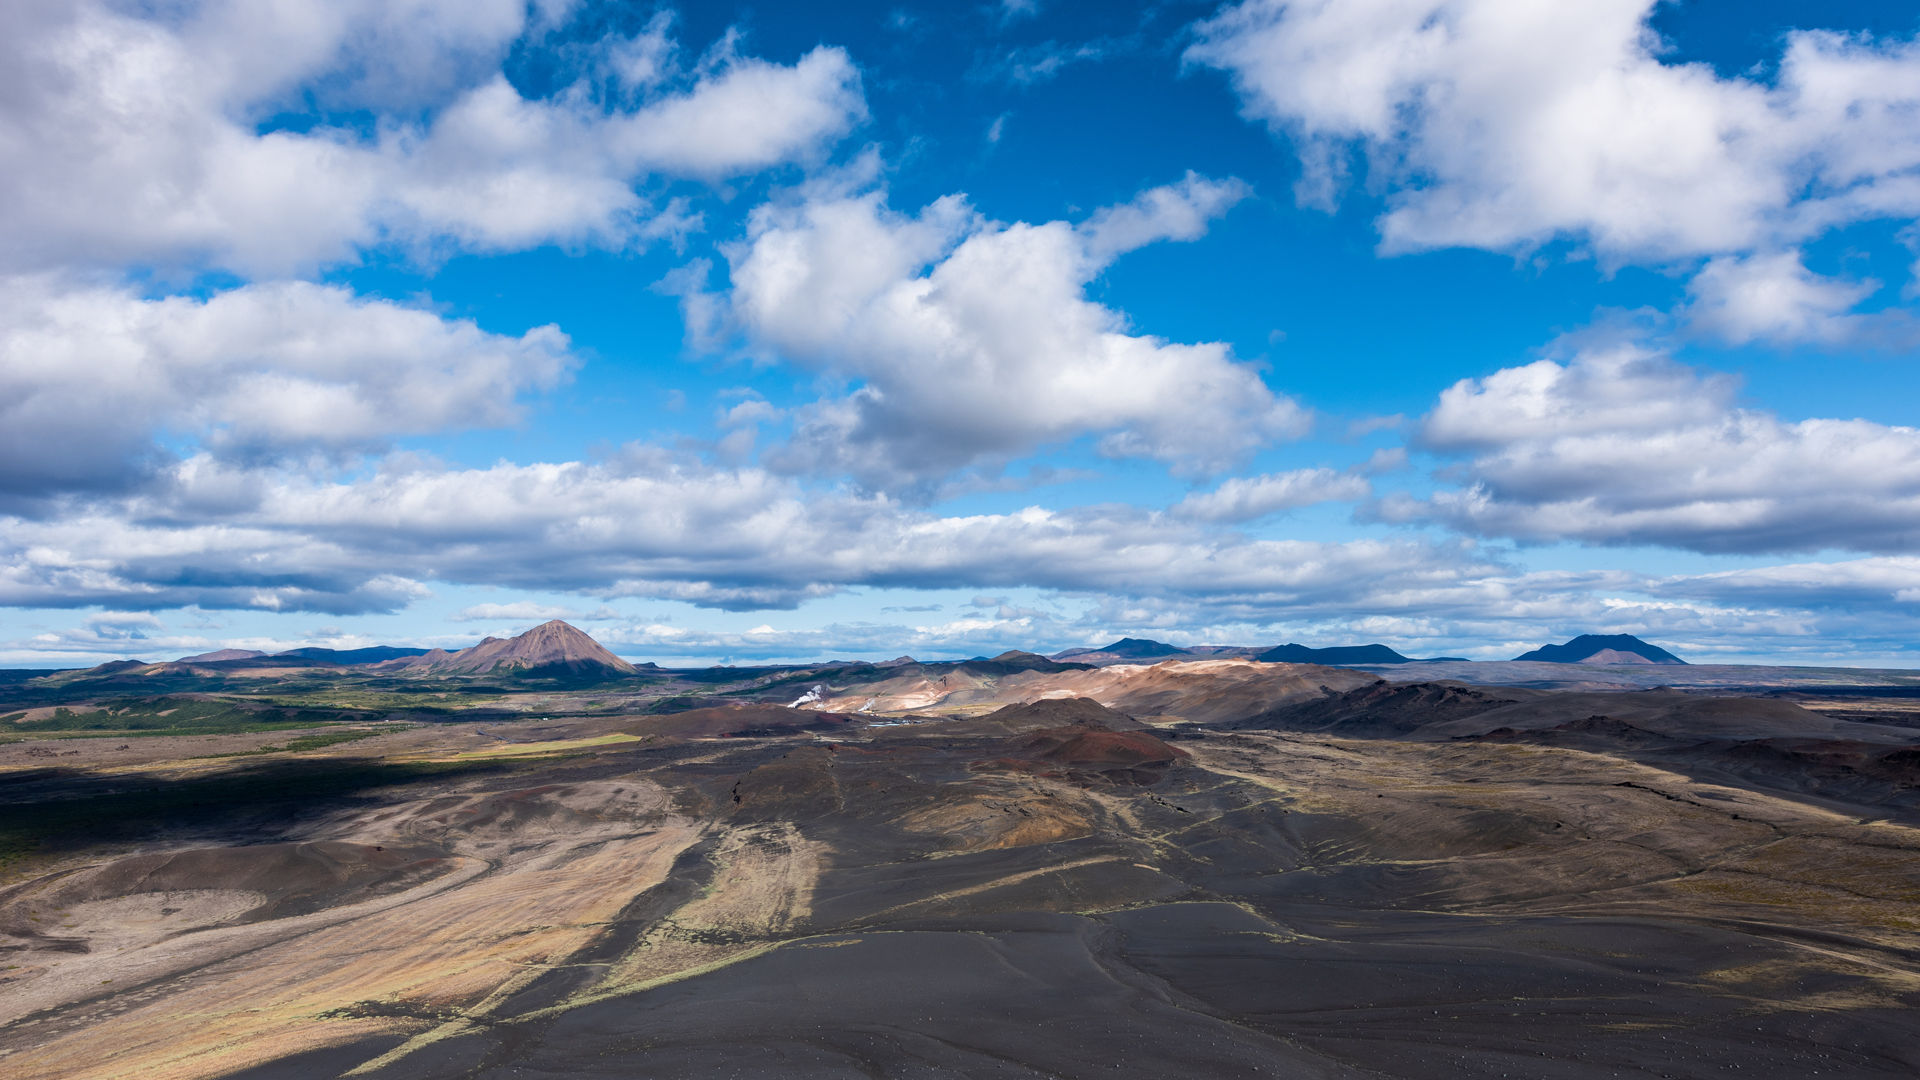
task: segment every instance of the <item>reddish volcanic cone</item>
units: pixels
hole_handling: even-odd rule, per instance
[[[1034,749],[1052,742],[1050,747],[1041,751],[1039,756],[1046,760],[1080,766],[1108,767],[1169,766],[1175,759],[1189,756],[1186,752],[1165,742],[1149,732],[1137,731],[1118,732],[1086,730],[1058,729],[1052,731],[1037,732],[1027,738]]]
[[[1191,756],[1147,730],[1114,731],[1097,719],[1080,719],[1064,726],[1031,731],[1004,741],[1002,755],[970,764],[975,771],[1019,771],[1089,783],[1144,785],[1158,782],[1178,759]],[[1107,710],[1084,698],[1046,703],[1066,711]]]
[[[597,670],[634,674],[635,667],[610,652],[588,635],[561,620],[552,620],[510,639],[487,638],[475,646],[449,654],[438,649],[425,654],[375,665],[377,669],[436,674],[480,674],[502,669],[527,669],[564,670],[578,674]]]

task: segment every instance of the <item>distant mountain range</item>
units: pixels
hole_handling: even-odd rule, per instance
[[[347,650],[307,647],[271,654],[250,650],[228,649],[185,657],[173,663],[199,665],[220,664],[253,668],[263,664],[334,665],[408,674],[480,674],[510,670],[557,674],[636,673],[636,666],[608,651],[590,636],[560,620],[552,620],[510,639],[487,638],[470,648],[454,651],[386,646]],[[121,662],[122,668],[149,667],[135,662]]]
[[[427,649],[386,646],[375,646],[352,650],[337,650],[315,647],[308,647],[275,654],[279,656],[294,656],[344,665],[369,664],[399,658],[423,655]]]
[[[1630,635],[1581,635],[1563,645],[1547,645],[1513,658],[1517,661],[1539,661],[1561,663],[1611,664],[1651,664],[1684,665],[1688,663],[1667,651]]]
[[[1388,647],[1380,644],[1315,648],[1290,643],[1259,654],[1255,659],[1266,662],[1308,663],[1329,666],[1392,664],[1422,662],[1455,661],[1465,662],[1467,658],[1455,657],[1438,657],[1421,660],[1407,658]]]
[[[427,653],[427,649],[386,646],[375,646],[353,650],[338,650],[316,647],[306,647],[271,654],[254,650],[226,649],[179,658],[178,663],[202,663],[267,658],[300,658],[345,666],[373,663],[404,657],[418,656]]]
[[[1148,639],[1125,638],[1098,649],[1078,648],[1053,654],[1052,659],[1077,661],[1102,665],[1129,662],[1176,660],[1248,659],[1266,662],[1307,663],[1329,666],[1395,664],[1421,662],[1405,657],[1385,645],[1340,646],[1317,649],[1293,643],[1277,647],[1204,645],[1184,648]],[[1436,657],[1436,661],[1465,661],[1459,657]]]
[[[208,662],[220,662],[264,657],[270,654],[253,650],[231,649],[224,649],[211,652],[182,657],[176,662],[183,663]]]
[[[1097,654],[1125,659],[1152,659],[1185,654],[1187,650],[1164,643],[1145,639],[1124,638],[1107,646],[1097,649],[1078,648],[1066,650],[1050,657],[1057,660],[1092,654]]]
[[[566,622],[555,619],[510,639],[488,638],[469,648],[455,651],[384,646],[347,650],[307,647],[273,654],[229,648],[180,659],[179,664],[223,664],[252,667],[271,662],[352,666],[405,674],[470,675],[509,671],[582,674],[633,674],[639,670]],[[1315,648],[1293,643],[1270,648],[1213,645],[1181,647],[1149,639],[1123,638],[1103,647],[1070,649],[1045,657],[1017,651],[961,663],[982,668],[1061,670],[1063,661],[1072,667],[1178,660],[1250,659],[1265,662],[1350,666],[1391,665],[1430,662],[1466,662],[1462,657],[1409,658],[1380,643]],[[1514,658],[1518,661],[1595,664],[1686,664],[1671,653],[1629,635],[1582,635],[1563,645],[1547,645]],[[835,663],[830,666],[890,668],[926,667],[908,655],[879,665]],[[148,667],[137,662],[121,662],[97,670]]]

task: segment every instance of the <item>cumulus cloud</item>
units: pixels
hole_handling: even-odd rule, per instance
[[[1732,604],[1781,606],[1796,608],[1862,607],[1920,599],[1920,556],[1882,556],[1827,563],[1797,563],[1664,578],[1648,586],[1661,596]]]
[[[1810,272],[1797,251],[1743,257],[1725,256],[1710,260],[1687,284],[1691,302],[1685,310],[1692,324],[1737,345],[1754,341],[1844,343],[1892,333],[1910,327],[1907,320],[1891,313],[1876,317],[1852,313],[1853,307],[1880,289],[1879,281],[1845,281]]]
[[[673,176],[713,180],[816,157],[866,115],[858,74],[844,51],[821,47],[784,66],[738,54],[732,34],[689,67],[681,62],[669,15],[655,17],[641,33],[550,49],[563,85],[547,97],[527,97],[501,74],[509,49],[536,48],[573,13],[568,1],[292,0],[267,7],[224,0],[132,7],[80,1],[0,8],[0,337],[0,511],[52,513],[51,502],[192,479],[196,512],[245,503],[267,478],[173,463],[182,458],[285,467],[304,456],[323,469],[406,436],[515,423],[525,395],[553,388],[575,365],[566,335],[550,325],[513,337],[335,287],[270,280],[193,296],[151,297],[114,283],[131,270],[157,268],[162,283],[209,270],[271,276],[304,273],[384,244],[428,251],[511,249],[563,241],[625,245],[698,227],[684,200],[647,192]]]
[[[1248,191],[1242,183],[1189,175],[1177,184],[1151,189],[1129,203],[1099,211],[1083,223],[1003,224],[984,219],[960,195],[942,198],[911,217],[888,209],[882,192],[819,188],[755,210],[747,239],[731,252],[731,290],[720,305],[710,294],[692,295],[690,322],[719,309],[751,347],[859,386],[800,410],[791,441],[764,459],[781,473],[848,474],[871,490],[918,491],[963,469],[991,469],[1048,445],[1097,434],[1102,453],[1168,461],[1180,472],[1203,473],[1223,467],[1262,445],[1301,433],[1307,417],[1299,405],[1270,391],[1252,367],[1234,361],[1226,344],[1180,344],[1131,333],[1123,315],[1086,298],[1086,285],[1119,254],[1159,240],[1193,240]]]
[[[603,644],[621,655],[672,658],[682,663],[730,662],[740,660],[803,662],[832,658],[889,657],[904,653],[922,660],[958,659],[976,655],[992,656],[1011,648],[1052,648],[1075,641],[1073,626],[1063,621],[1025,616],[959,618],[941,623],[917,625],[857,623],[834,623],[816,629],[780,631],[764,625],[744,632],[705,630],[660,623],[640,623],[608,628],[596,634]]]
[[[1124,506],[943,517],[903,507],[885,496],[807,492],[761,469],[719,470],[642,454],[638,459],[456,470],[397,469],[356,481],[322,481],[289,473],[272,481],[198,457],[176,468],[169,485],[48,520],[0,519],[0,602],[23,606],[109,605],[126,611],[183,606],[334,611],[394,610],[426,594],[429,580],[480,582],[532,590],[673,599],[726,610],[785,609],[852,585],[990,589],[1029,586],[1086,592],[1149,591],[1244,595],[1274,606],[1351,603],[1356,586],[1370,593],[1458,578],[1485,564],[1465,546],[1404,541],[1308,542],[1247,540]]]
[[[42,275],[0,279],[0,486],[0,498],[29,500],[76,492],[121,490],[151,478],[170,456],[156,439],[189,440],[231,460],[258,461],[315,453],[334,454],[381,449],[398,435],[510,424],[520,415],[520,394],[554,386],[575,365],[566,336],[550,325],[513,337],[483,332],[474,324],[387,302],[356,297],[343,288],[285,282],[243,286],[200,299],[179,296],[149,301],[123,288],[81,285]]]
[[[449,621],[466,622],[490,620],[525,625],[561,618],[571,622],[602,622],[625,619],[630,617],[609,606],[604,605],[588,610],[570,607],[546,605],[527,600],[506,604],[485,604],[470,606],[449,617]]]
[[[1736,381],[1725,375],[1701,373],[1633,345],[1583,353],[1565,364],[1546,359],[1476,380],[1463,380],[1446,390],[1418,435],[1425,448],[1466,459],[1455,473],[1465,486],[1418,501],[1404,496],[1383,500],[1374,512],[1390,521],[1434,520],[1468,533],[1543,542],[1566,540],[1605,544],[1659,544],[1706,552],[1763,553],[1834,549],[1891,554],[1920,550],[1920,430],[1859,420],[1815,419],[1787,423],[1771,412],[1735,405]]]
[[[505,604],[490,603],[468,606],[448,616],[449,621],[459,622],[482,621],[496,622],[501,621],[525,622],[544,621],[555,619],[582,619],[582,614],[573,608],[545,605],[530,601],[519,601]]]
[[[1920,571],[1911,555],[1661,578],[1619,570],[1521,572],[1470,542],[1398,538],[1328,542],[1264,540],[1123,506],[940,517],[876,496],[812,491],[759,469],[722,470],[637,452],[602,462],[448,470],[400,469],[350,483],[289,476],[250,489],[250,502],[196,515],[193,485],[219,481],[216,462],[162,490],[53,521],[0,518],[0,603],[44,608],[100,606],[131,615],[86,628],[87,649],[114,652],[135,632],[156,635],[138,613],[188,606],[349,614],[400,610],[428,596],[434,582],[478,582],[534,594],[673,599],[725,612],[790,608],[850,587],[967,589],[980,595],[932,638],[841,626],[822,636],[778,632],[751,651],[671,625],[636,637],[618,613],[531,600],[470,607],[460,621],[534,622],[547,617],[607,617],[613,640],[672,656],[802,656],[833,648],[899,650],[919,641],[1017,645],[1076,644],[1110,630],[1195,641],[1380,639],[1415,654],[1440,652],[1498,658],[1574,632],[1629,632],[1708,653],[1852,657],[1834,642],[1852,638],[1861,656],[1913,637]],[[1049,591],[1062,610],[1015,608],[999,602],[1015,587]]]
[[[293,0],[268,7],[216,0],[142,11],[81,2],[9,5],[0,22],[0,190],[0,266],[20,270],[145,263],[277,276],[352,257],[360,248],[385,243],[500,251],[559,241],[622,245],[697,227],[681,202],[658,203],[634,188],[650,175],[720,178],[818,154],[866,115],[857,72],[844,51],[822,47],[786,67],[721,50],[684,79],[640,61],[668,57],[660,41],[620,38],[601,43],[628,78],[654,82],[598,95],[588,78],[545,98],[527,98],[499,72],[507,47],[564,14],[569,4],[526,5],[518,0],[418,0],[397,4]],[[287,111],[318,110],[318,123],[302,131],[262,124]],[[358,109],[372,113],[370,128],[331,122]]]
[[[1580,241],[1608,261],[1684,262],[1706,256],[1761,255],[1762,264],[1728,265],[1703,288],[1735,289],[1724,304],[1709,307],[1716,326],[1738,340],[1811,328],[1817,341],[1832,326],[1797,313],[1781,317],[1764,301],[1783,279],[1777,260],[1804,241],[1846,223],[1920,215],[1920,107],[1920,43],[1822,31],[1790,32],[1774,82],[1719,77],[1708,65],[1662,62],[1663,44],[1647,24],[1656,0],[1540,4],[1524,0],[1247,0],[1200,24],[1188,60],[1229,71],[1247,113],[1290,137],[1302,157],[1300,201],[1329,208],[1337,202],[1354,149],[1365,152],[1371,182],[1388,191],[1388,208],[1378,221],[1383,249],[1393,253],[1456,246],[1525,251],[1559,238]],[[1808,279],[1801,271],[1796,301],[1826,312],[1856,286]]]
[[[1170,510],[1175,516],[1216,523],[1233,523],[1249,521],[1287,510],[1323,502],[1360,500],[1371,494],[1371,485],[1362,477],[1325,468],[1315,468],[1227,480],[1214,491],[1189,495]]]

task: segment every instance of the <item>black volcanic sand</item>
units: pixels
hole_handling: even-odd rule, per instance
[[[516,1023],[433,1046],[371,1075],[421,1077],[541,1075],[612,1076],[1405,1076],[1704,1076],[1735,1068],[1765,1076],[1911,1076],[1920,1063],[1915,1018],[1897,1001],[1879,1009],[1777,1008],[1696,987],[1703,970],[1771,964],[1800,968],[1800,989],[1859,982],[1809,966],[1797,948],[1734,932],[1641,920],[1487,919],[1379,912],[1357,923],[1354,910],[1297,911],[1283,924],[1231,904],[1195,902],[1087,916],[1017,913],[894,927],[884,932],[823,936],[641,995],[577,1008],[547,1023]],[[345,1058],[329,1052],[326,1063],[291,1061],[241,1075],[262,1078],[323,1076]]]
[[[357,1074],[385,1078],[558,1076],[921,1077],[1305,1077],[1914,1076],[1920,1060],[1920,835],[1865,808],[1721,774],[1713,783],[1632,756],[1684,746],[1775,745],[1795,712],[1678,702],[1661,714],[1646,694],[1616,694],[1600,707],[1533,694],[1432,688],[1328,704],[1295,722],[1369,732],[1373,740],[1319,733],[1193,733],[1170,742],[1072,703],[1009,716],[1015,729],[1045,712],[1066,723],[1004,735],[977,721],[883,729],[758,711],[742,726],[699,715],[688,734],[523,764],[513,783],[529,801],[641,775],[671,791],[676,812],[707,825],[659,884],[638,890],[589,942],[492,1000],[343,1002],[339,1015],[393,1018],[391,1027],[226,1074],[268,1080]],[[804,844],[818,856],[795,917],[761,923],[699,921],[693,913],[756,857],[771,867]],[[684,945],[739,950],[649,987],[595,996],[596,979],[626,958]],[[337,848],[340,898],[376,892],[429,851],[412,848],[381,864]],[[1503,709],[1510,720],[1436,738],[1419,733]],[[0,1032],[0,1049],[30,1050],[34,1029],[17,1023]],[[292,896],[330,896],[309,858]],[[1689,734],[1681,721],[1712,727],[1713,740]],[[365,1069],[411,1036],[410,1051]]]
[[[1732,784],[1802,799],[1827,808],[1920,825],[1920,735],[1911,712],[1877,709],[1856,700],[1807,702],[1827,706],[1816,710],[1787,699],[1708,696],[1667,690],[1550,693],[1520,688],[1471,686],[1453,682],[1382,683],[1290,705],[1223,726],[1234,729],[1312,732],[1355,738],[1504,742],[1571,749],[1620,756],[1707,782]]]

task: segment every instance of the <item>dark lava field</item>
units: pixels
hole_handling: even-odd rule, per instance
[[[1920,703],[1907,698],[1508,688],[1452,682],[1391,683],[1354,670],[1239,661],[905,673],[869,694],[850,673],[649,674],[603,684],[441,680],[419,687],[282,673],[261,684],[20,683],[0,758],[0,1069],[9,1078],[847,1077],[1913,1077],[1920,1068]],[[950,680],[917,707],[860,708],[909,700],[918,680]]]

